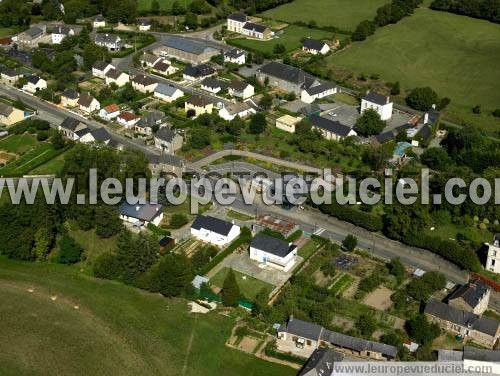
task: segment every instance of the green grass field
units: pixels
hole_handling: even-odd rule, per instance
[[[62,153],[49,161],[33,169],[28,173],[35,175],[52,175],[50,174],[58,175],[62,171],[64,164],[64,157],[65,153]]]
[[[267,11],[263,13],[263,16],[280,20],[287,22],[295,22],[299,21],[306,22],[313,20],[320,26],[334,26],[342,30],[354,30],[359,22],[367,19],[371,19],[375,16],[377,8],[384,4],[390,2],[387,0],[296,0],[289,3]]]
[[[35,136],[28,134],[23,134],[21,135],[12,135],[0,141],[0,149],[9,152],[19,154],[23,154],[35,147],[38,143]]]
[[[244,295],[247,299],[253,300],[258,293],[264,288],[268,288],[270,292],[274,286],[267,283],[234,270],[233,269],[241,294]],[[222,268],[210,281],[210,283],[220,288],[222,288],[224,280],[229,270],[228,268]],[[242,278],[245,277],[245,279]]]
[[[331,39],[334,35],[331,33],[326,31],[315,29],[311,29],[294,25],[289,25],[284,31],[282,35],[278,38],[267,41],[262,41],[243,38],[238,38],[227,41],[231,44],[247,49],[261,52],[265,54],[272,54],[275,46],[280,43],[284,45],[287,53],[301,47],[301,38],[310,37],[316,39]]]
[[[26,174],[38,166],[47,162],[58,156],[60,151],[54,149],[52,145],[48,143],[41,143],[25,154],[22,155],[22,157],[8,164],[0,169],[0,174],[8,176],[18,176]]]
[[[305,259],[309,258],[318,248],[318,244],[314,241],[313,240],[309,240],[308,242],[301,247],[298,251],[298,255],[304,258]]]
[[[152,8],[151,7],[152,0],[138,0],[138,10],[141,11],[148,11]],[[169,10],[172,8],[172,4],[176,1],[174,0],[158,0],[160,7],[161,10]],[[183,1],[179,1],[180,4],[184,6],[191,4],[191,0],[185,0]]]
[[[80,273],[77,268],[41,263],[22,263],[0,258],[0,332],[2,336],[0,343],[0,367],[2,375],[112,375],[171,375],[208,376],[212,375],[291,376],[296,374],[295,370],[281,365],[270,363],[227,347],[225,343],[234,324],[233,319],[214,313],[205,315],[188,313],[186,300],[171,300],[114,282],[98,280]]]
[[[409,89],[422,86],[431,86],[440,96],[451,98],[451,104],[447,112],[456,117],[471,121],[480,120],[480,125],[491,130],[500,124],[499,120],[485,114],[480,117],[472,115],[471,108],[477,104],[481,104],[483,111],[491,111],[500,107],[500,70],[497,65],[500,60],[500,25],[467,17],[420,8],[411,16],[404,19],[397,24],[378,29],[375,35],[362,42],[354,44],[351,48],[327,58],[325,69],[337,66],[368,75],[379,74],[382,79],[390,82],[399,81],[404,89]]]

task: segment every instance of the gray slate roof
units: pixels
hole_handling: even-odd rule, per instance
[[[170,127],[164,126],[160,128],[159,128],[154,137],[167,142],[172,142],[176,134]]]
[[[69,88],[65,90],[64,91],[62,94],[65,98],[72,99],[76,99],[79,97],[79,93],[74,89]]]
[[[325,130],[333,133],[342,137],[346,137],[352,129],[344,125],[337,121],[333,121],[318,115],[312,115],[308,118],[314,126]]]
[[[172,48],[189,53],[197,55],[208,52],[215,51],[215,49],[206,45],[206,44],[192,39],[178,36],[170,36],[165,40],[164,45],[168,47]]]
[[[306,92],[310,95],[314,95],[319,94],[332,89],[336,86],[330,83],[320,83],[322,84],[312,86],[306,89]]]
[[[448,298],[448,302],[457,299],[462,298],[471,308],[475,308],[480,302],[483,298],[490,290],[490,288],[480,280],[475,281],[471,282],[462,285],[453,292]]]
[[[229,58],[233,58],[234,59],[246,54],[247,53],[243,50],[240,50],[235,48],[228,51],[224,52],[224,56]]]
[[[228,235],[233,225],[232,223],[216,218],[215,217],[198,215],[193,223],[191,227],[196,230],[205,229],[218,234],[226,236]]]
[[[96,44],[100,44],[98,43],[105,44],[115,44],[119,41],[119,37],[117,35],[113,34],[96,34],[95,41]]]
[[[44,31],[40,28],[36,26],[34,26],[25,31],[26,35],[27,35],[32,38],[34,38],[42,34],[43,34]]]
[[[39,81],[40,79],[41,78],[35,75],[30,75],[32,76],[27,77],[27,81],[30,83],[34,84],[35,86]]]
[[[228,16],[228,19],[234,20],[240,22],[245,22],[247,21],[247,17],[244,13],[238,12],[237,12]]]
[[[93,66],[93,68],[98,70],[100,71],[104,71],[104,70],[110,63],[103,61],[97,61]]]
[[[295,84],[299,84],[303,86],[301,87],[307,88],[311,87],[317,80],[315,77],[309,74],[298,68],[278,62],[273,61],[262,66],[258,71],[262,73]]]
[[[102,142],[106,142],[111,140],[111,136],[110,135],[106,129],[102,127],[100,127],[90,131],[95,140],[98,141]]]
[[[131,205],[125,201],[120,205],[119,210],[120,214],[123,215],[134,218],[136,218],[142,221],[151,221],[155,218],[162,213],[163,208],[161,204],[155,204],[147,203],[142,205],[140,204]]]
[[[321,50],[324,46],[326,44],[325,42],[309,38],[306,38],[303,43],[303,46],[307,48],[308,49],[312,49],[317,51],[321,51]]]
[[[307,362],[301,370],[297,376],[329,376],[333,371],[333,364],[336,362],[340,362],[344,359],[344,355],[338,352],[331,349],[323,348],[318,348],[312,353]]]
[[[149,156],[149,162],[152,164],[162,164],[169,165],[177,167],[182,167],[183,165],[183,160],[175,155],[167,154],[158,155],[154,154]]]
[[[61,127],[68,130],[73,131],[76,129],[81,122],[80,121],[76,119],[71,117],[68,117],[64,119],[65,120],[61,123]]]
[[[191,77],[202,77],[210,75],[215,73],[215,69],[214,69],[210,66],[206,64],[200,64],[195,66],[191,65],[186,66],[184,70],[184,74]]]
[[[18,74],[16,70],[10,68],[4,67],[2,68],[1,69],[1,74],[2,74],[8,77],[16,77]]]
[[[250,244],[251,247],[267,252],[282,258],[286,256],[296,248],[296,246],[287,242],[274,237],[261,234],[257,234],[253,239]]]
[[[323,331],[323,327],[317,324],[305,321],[295,318],[292,315],[288,320],[286,324],[284,324],[280,327],[279,331],[284,331],[288,333],[312,340],[318,341],[321,337]]]
[[[466,359],[479,361],[492,362],[500,362],[500,351],[498,350],[481,349],[468,346],[464,346],[463,358]]]
[[[4,116],[8,116],[12,113],[14,109],[13,107],[2,102],[0,102],[0,114]]]
[[[470,312],[464,311],[448,305],[442,302],[432,299],[427,304],[425,308],[424,313],[437,317],[441,319],[464,327],[468,327],[472,329],[489,335],[494,336],[499,326],[499,322],[495,320],[484,317],[480,317]]]
[[[201,83],[201,85],[212,89],[220,88],[223,89],[226,87],[227,87],[227,83],[225,81],[219,80],[215,78],[211,77],[206,77]]]
[[[243,27],[243,29],[252,31],[260,33],[263,33],[267,28],[266,26],[250,22],[246,22]]]
[[[110,68],[105,75],[107,77],[114,79],[118,79],[123,72],[114,68]]]
[[[149,112],[138,121],[137,126],[144,127],[150,127],[164,123],[166,121],[166,117],[164,113],[161,111],[152,111],[150,112]]]
[[[322,336],[322,339],[329,342],[335,346],[357,351],[371,351],[380,353],[385,356],[395,358],[397,354],[397,348],[393,346],[381,343],[350,336],[344,334],[331,331],[325,330]]]
[[[145,53],[140,57],[140,61],[147,62],[145,63],[153,64],[160,58],[156,56],[148,53]]]
[[[171,96],[179,89],[174,86],[167,84],[159,83],[155,90],[154,91],[167,96]]]
[[[375,103],[379,105],[384,105],[388,103],[390,99],[386,96],[375,92],[368,92],[363,99],[370,102]]]

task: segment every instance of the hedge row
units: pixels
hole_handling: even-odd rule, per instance
[[[348,205],[341,205],[334,201],[331,205],[323,205],[319,206],[320,211],[324,213],[335,217],[339,219],[353,224],[364,228],[370,231],[375,232],[381,231],[383,228],[383,221],[380,216],[365,212],[355,208]]]

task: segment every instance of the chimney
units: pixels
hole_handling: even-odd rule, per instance
[[[426,124],[428,123],[429,115],[427,111],[425,114],[424,112],[424,116],[423,123]]]
[[[436,104],[432,104],[432,109],[436,110],[434,109],[436,109]]]
[[[386,104],[389,104],[390,102],[390,98],[388,95],[386,98]]]
[[[135,210],[136,208],[136,211],[138,211],[140,210],[140,206],[136,206]]]

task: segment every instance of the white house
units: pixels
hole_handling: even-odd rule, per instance
[[[138,29],[141,31],[148,31],[150,30],[152,25],[151,26],[151,21],[147,19],[140,19],[138,23]]]
[[[249,98],[254,95],[254,86],[244,81],[238,80],[232,80],[229,85],[228,90],[229,95],[243,99],[243,100]]]
[[[160,204],[151,204],[153,203],[140,204],[138,203],[133,205],[128,203],[129,202],[125,201],[119,206],[119,213],[120,217],[123,221],[128,222],[141,227],[146,226],[150,223],[158,227],[163,219],[163,206]]]
[[[352,136],[357,136],[357,133],[351,128],[337,121],[330,120],[326,118],[322,117],[318,115],[312,115],[308,117],[312,124],[312,128],[320,131],[323,137],[329,140],[339,141]]]
[[[381,120],[389,120],[392,116],[393,106],[393,102],[391,102],[389,96],[385,96],[375,92],[368,92],[366,96],[362,98],[361,105],[361,114],[368,109],[372,109],[376,111],[380,116]]]
[[[93,28],[103,28],[106,26],[106,22],[103,16],[101,15],[97,15],[94,20],[93,23]]]
[[[33,94],[41,90],[43,90],[47,88],[47,82],[43,79],[37,76],[33,75],[27,78],[27,83],[23,86],[23,90],[24,90]]]
[[[76,119],[71,117],[67,117],[58,127],[58,131],[62,133],[63,136],[71,140],[76,141],[79,139],[78,133],[83,130],[87,129],[87,125]]]
[[[87,144],[92,143],[102,143],[108,145],[111,143],[111,136],[105,128],[102,127],[94,129],[87,128],[75,133],[77,134],[79,142]]]
[[[219,116],[225,120],[230,121],[237,117],[237,116],[243,119],[251,115],[256,113],[255,109],[247,104],[246,102],[238,102],[236,103],[229,103],[224,105],[219,111]]]
[[[85,113],[89,114],[100,109],[100,105],[99,101],[95,98],[86,94],[82,94],[79,98],[77,104],[80,110]]]
[[[130,79],[128,74],[113,68],[108,70],[105,74],[105,81],[107,85],[111,85],[113,83],[117,85],[118,87],[122,87],[128,83]]]
[[[60,44],[65,37],[70,36],[74,36],[75,34],[75,29],[70,27],[64,26],[58,26],[53,29],[52,32],[51,36],[52,44]]]
[[[204,79],[215,74],[217,72],[212,67],[206,64],[200,64],[195,66],[191,65],[186,66],[183,73],[183,79],[185,80],[194,82],[195,81]]]
[[[161,60],[159,61],[153,65],[152,70],[153,71],[161,74],[167,76],[171,75],[178,71],[178,68],[175,67],[165,60]]]
[[[232,14],[228,16],[227,21],[227,27],[228,31],[239,33],[241,34],[242,32],[243,27],[249,18],[243,13],[239,12]]]
[[[226,246],[239,236],[240,232],[240,227],[231,223],[214,217],[198,215],[197,217],[191,226],[191,235],[200,240],[221,247]]]
[[[245,51],[237,49],[231,49],[231,50],[224,52],[224,63],[231,63],[235,64],[242,65],[246,63],[246,56],[247,56]]]
[[[105,47],[110,51],[116,51],[120,50],[121,46],[121,39],[118,35],[105,33],[100,33],[102,34],[96,34],[95,39],[95,44],[100,46]]]
[[[147,67],[151,68],[152,67],[158,62],[162,60],[162,58],[158,56],[150,54],[151,53],[145,53],[140,57],[139,61],[142,67]]]
[[[137,75],[131,80],[132,86],[134,89],[143,93],[153,93],[158,85],[158,81],[148,76],[144,75]]]
[[[495,234],[494,238],[492,243],[487,244],[488,248],[486,264],[486,270],[496,273],[500,273],[500,234]]]
[[[290,271],[295,264],[297,257],[297,247],[291,243],[266,235],[258,234],[252,241],[250,244],[250,259],[282,271],[286,272]]]
[[[276,127],[284,131],[291,133],[295,133],[295,129],[297,124],[303,119],[299,117],[295,117],[287,114],[276,119],[276,124],[275,122]]]
[[[140,117],[136,115],[131,112],[126,111],[117,116],[117,122],[121,125],[128,129],[133,128],[136,123],[140,120]]]
[[[306,103],[312,103],[316,100],[337,93],[337,86],[327,83],[319,83],[321,84],[311,86],[301,91],[301,100]]]
[[[322,41],[317,40],[309,38],[306,38],[303,43],[302,50],[316,55],[319,54],[326,55],[330,50],[330,48],[328,44]]]
[[[171,102],[183,96],[184,92],[176,87],[172,85],[168,84],[159,83],[155,89],[154,93],[154,97],[155,97],[166,102]]]
[[[166,153],[173,154],[183,146],[183,140],[182,136],[168,126],[161,126],[158,130],[154,136],[155,147],[161,150]]]
[[[223,90],[227,87],[227,83],[223,81],[210,77],[206,77],[201,83],[201,89],[212,93],[215,94]]]
[[[111,121],[116,118],[120,114],[120,110],[118,105],[116,104],[110,104],[100,110],[99,115],[101,118],[107,121]]]
[[[61,95],[61,105],[64,107],[76,107],[77,105],[80,94],[75,89],[67,88]]]
[[[17,82],[22,76],[22,74],[18,73],[17,70],[8,68],[2,68],[0,71],[1,76],[1,80],[5,83],[12,84],[10,85],[17,83]]]
[[[115,67],[111,64],[104,61],[98,61],[93,65],[92,70],[92,76],[100,78],[105,79],[105,74],[111,69],[115,69]]]
[[[243,26],[241,32],[242,34],[247,36],[251,38],[262,39],[269,39],[273,34],[273,33],[267,26],[250,22],[246,22]]]

